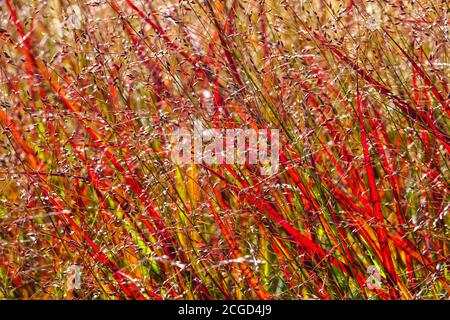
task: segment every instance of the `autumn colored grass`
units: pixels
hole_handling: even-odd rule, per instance
[[[229,0],[225,1],[57,0],[40,1],[0,0],[0,299],[450,299],[449,204],[450,99],[449,6],[445,1],[319,1]],[[174,142],[171,134],[180,127],[191,129],[200,120],[205,128],[280,129],[279,171],[269,176],[261,175],[259,164],[175,164],[171,157]]]

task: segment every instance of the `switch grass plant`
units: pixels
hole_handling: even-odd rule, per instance
[[[223,0],[88,0],[0,0],[0,298],[7,299],[448,299],[450,294],[449,249],[449,74],[449,5],[447,1]],[[172,144],[171,133],[180,128],[191,129],[197,120],[208,129],[279,129],[279,171],[268,176],[261,175],[260,164],[176,164],[171,161]]]

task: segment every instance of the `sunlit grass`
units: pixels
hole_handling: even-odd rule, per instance
[[[449,299],[449,162],[449,8],[445,1],[137,1],[2,0],[0,15],[0,127],[0,298],[15,299],[403,299]],[[179,127],[191,128],[197,120],[206,128],[272,128],[280,130],[280,170],[272,176],[261,176],[259,165],[175,165],[171,160],[171,133]],[[74,270],[79,270],[80,286],[74,286]]]

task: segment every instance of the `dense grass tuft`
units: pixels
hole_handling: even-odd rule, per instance
[[[449,246],[449,73],[449,7],[447,1],[321,1],[229,0],[225,1],[57,0],[0,0],[0,298],[27,299],[450,299]],[[205,128],[268,128],[280,130],[280,171],[270,176],[261,175],[259,165],[173,164],[171,132],[181,127],[190,129],[200,120]]]

